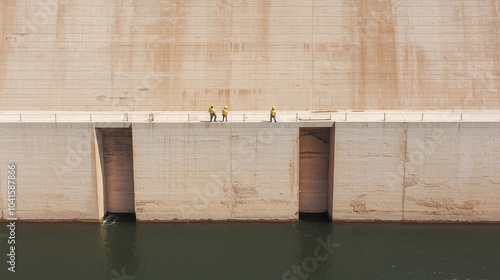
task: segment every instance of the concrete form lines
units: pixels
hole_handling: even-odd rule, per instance
[[[230,142],[230,162],[229,160],[230,168],[230,183],[231,195],[230,214],[231,219],[234,219],[234,207],[235,203],[234,198],[235,194],[233,184],[233,141],[228,141]],[[230,140],[233,134],[233,127],[234,126],[230,125],[229,130],[229,134]]]
[[[314,6],[314,0],[311,0],[311,41],[310,43],[311,61],[310,65],[311,69],[311,81],[315,80],[315,72],[314,65],[315,59],[314,52],[314,41],[315,43],[314,36]],[[312,106],[312,97],[315,91],[315,84],[316,83],[312,82],[310,84],[310,89],[308,93],[307,101],[308,109],[313,107]]]
[[[408,123],[404,121],[405,129],[405,147],[404,151],[403,170],[402,195],[402,221],[405,221],[405,211],[406,187],[406,168],[407,158],[408,138]]]

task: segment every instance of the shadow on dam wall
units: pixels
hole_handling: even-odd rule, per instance
[[[127,214],[131,214],[135,213],[134,196],[133,150],[132,139],[132,128],[97,128],[96,133],[97,145],[99,153],[100,163],[100,171],[102,175],[101,190],[103,197],[100,207],[103,209],[102,213]]]
[[[333,156],[331,153],[334,140],[333,127],[320,127],[308,128],[304,127],[300,128],[299,139],[300,144],[299,149],[299,213],[303,216],[302,214],[323,213],[328,213],[331,203],[328,198],[332,192],[332,188],[330,183],[333,178]]]

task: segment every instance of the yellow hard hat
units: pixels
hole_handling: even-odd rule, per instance
[[[272,106],[272,109],[275,109],[275,106]]]
[[[227,109],[227,106],[223,107],[226,109]]]
[[[211,104],[211,108],[212,107],[215,105]]]

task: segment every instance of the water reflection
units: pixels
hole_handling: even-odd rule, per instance
[[[327,214],[304,214],[300,213],[300,221],[296,226],[297,228],[296,235],[297,233],[296,256],[294,263],[290,268],[283,273],[282,279],[323,279],[331,273],[334,261],[334,255],[341,244],[335,242],[332,224],[329,220]]]
[[[144,279],[233,279],[237,280],[274,279],[335,279],[424,279],[428,280],[459,279],[500,279],[500,225],[442,225],[386,223],[334,223],[302,218],[300,222],[267,223],[263,222],[138,223],[109,220],[106,224],[68,223],[19,223],[16,227],[16,258],[18,266],[15,274],[8,273],[5,266],[0,271],[0,279],[103,279],[107,280]],[[6,265],[7,245],[4,239],[0,239],[0,259]],[[6,223],[0,225],[6,230]]]
[[[137,243],[137,225],[135,221],[135,217],[131,215],[115,214],[110,214],[104,219],[102,224],[99,229],[99,242],[100,248],[105,257],[105,272],[104,279],[114,279],[118,280],[131,279],[143,279],[144,270],[145,268],[143,260],[140,253],[140,249]]]

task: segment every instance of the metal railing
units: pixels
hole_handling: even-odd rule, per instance
[[[278,122],[306,122],[310,121],[347,122],[423,122],[430,121],[434,122],[487,121],[500,121],[500,111],[465,111],[461,112],[453,111],[427,111],[423,112],[409,111],[367,111],[363,112],[349,111],[325,112],[312,112],[303,111],[299,112],[278,112],[277,117]],[[23,112],[17,113],[4,111],[0,113],[0,122],[209,122],[210,118],[209,114],[204,112],[92,112],[88,113],[82,112]],[[269,122],[270,117],[269,113],[261,112],[230,112],[228,115],[228,122]],[[217,122],[222,121],[222,115],[217,113]]]

